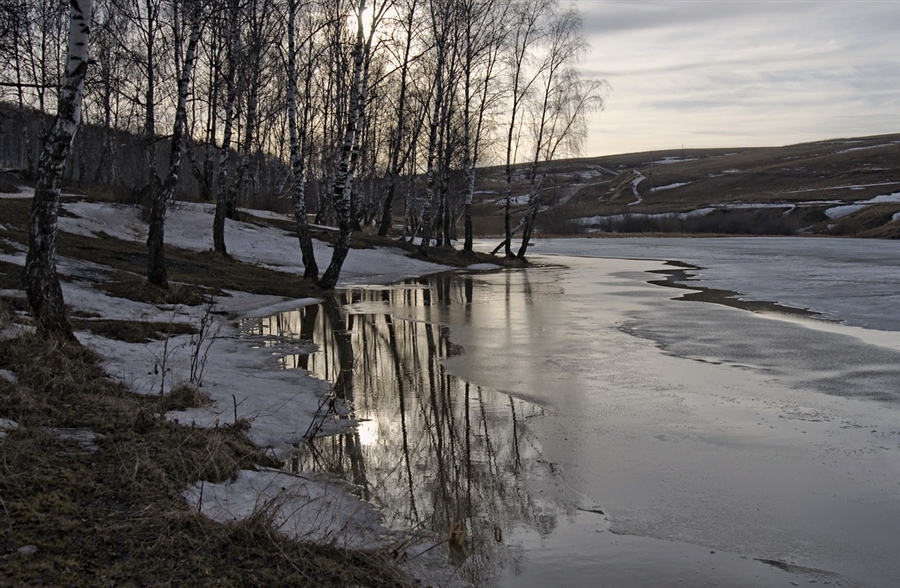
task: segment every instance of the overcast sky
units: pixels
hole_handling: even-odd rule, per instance
[[[578,0],[591,50],[585,64],[586,76],[605,79],[610,85],[604,112],[591,118],[584,156],[689,147],[732,147],[781,145],[821,139],[900,132],[900,0],[853,1],[694,1]]]

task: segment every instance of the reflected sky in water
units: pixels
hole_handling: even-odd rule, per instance
[[[516,552],[502,541],[509,529],[525,527],[545,536],[557,526],[557,517],[566,509],[554,501],[530,494],[524,487],[525,480],[553,479],[552,466],[542,459],[540,446],[528,432],[528,420],[545,413],[542,407],[487,388],[476,386],[447,372],[441,361],[464,353],[451,339],[449,329],[435,320],[449,312],[466,314],[475,292],[472,276],[436,275],[384,289],[359,289],[342,292],[324,303],[269,317],[245,327],[269,339],[267,344],[282,350],[281,364],[285,369],[302,368],[334,385],[334,397],[349,404],[360,426],[345,434],[316,439],[299,447],[287,466],[294,471],[328,471],[354,484],[362,498],[372,502],[383,512],[388,528],[428,530],[445,539],[456,525],[466,530],[465,550],[442,546],[462,579],[480,585],[492,584],[502,561],[515,566]]]
[[[897,348],[876,347],[829,324],[813,328],[717,305],[671,300],[678,292],[646,283],[660,262],[568,257],[559,265],[483,274],[446,273],[386,288],[347,290],[328,302],[245,325],[254,340],[264,339],[285,368],[302,368],[333,384],[337,413],[342,400],[350,404],[361,426],[348,433],[302,445],[287,467],[331,472],[347,480],[383,511],[389,528],[429,531],[444,539],[457,524],[467,532],[464,551],[441,546],[460,578],[478,586],[545,588],[564,580],[567,586],[594,588],[600,575],[612,586],[669,586],[675,578],[691,578],[695,584],[755,588],[813,581],[845,586],[898,584],[889,548],[896,543],[896,479],[900,434],[896,427]],[[797,563],[791,571],[755,560]],[[332,418],[331,406],[323,406],[322,418]]]

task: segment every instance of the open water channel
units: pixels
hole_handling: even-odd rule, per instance
[[[755,313],[716,304],[675,300],[684,292],[651,284],[667,266],[658,261],[602,258],[592,253],[534,259],[543,263],[524,270],[438,274],[389,287],[348,289],[329,302],[270,317],[252,327],[258,334],[298,340],[299,351],[282,359],[284,368],[302,368],[333,383],[335,397],[351,404],[358,428],[299,447],[288,467],[331,472],[348,480],[383,512],[388,528],[424,530],[460,540],[441,545],[456,579],[479,587],[726,586],[739,587],[809,585],[895,587],[900,579],[900,332],[858,328],[781,313]],[[876,289],[886,290],[878,254],[871,260]],[[736,271],[740,256],[722,265]]]

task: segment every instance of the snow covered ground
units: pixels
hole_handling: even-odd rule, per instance
[[[315,299],[295,300],[230,291],[230,296],[217,299],[211,310],[239,317],[234,321],[216,313],[202,380],[202,389],[213,398],[212,406],[168,413],[167,417],[183,423],[213,428],[242,418],[251,426],[246,434],[253,442],[279,458],[286,458],[294,445],[313,434],[331,434],[354,425],[354,420],[332,418],[348,409],[329,402],[330,385],[299,369],[280,369],[278,360],[304,344],[293,340],[274,347],[264,345],[262,339],[253,335],[252,321],[285,310],[319,302]],[[247,517],[261,509],[269,509],[282,532],[303,539],[312,539],[353,547],[385,545],[398,539],[381,526],[379,513],[369,504],[351,495],[345,484],[314,475],[299,475],[277,470],[243,471],[235,479],[221,484],[201,484],[190,489],[185,496],[189,503],[217,521],[228,521]],[[101,354],[107,371],[139,393],[157,394],[189,379],[192,352],[197,344],[188,334],[170,338],[168,342],[130,343],[111,340],[86,332],[77,332],[78,339]],[[198,324],[207,309],[174,305],[157,306],[109,296],[92,287],[101,266],[63,257],[58,260],[60,274],[77,278],[62,284],[66,303],[75,310],[109,319]],[[226,224],[226,241],[231,255],[239,260],[302,276],[303,267],[296,235],[276,228],[228,220]],[[91,236],[102,233],[124,240],[144,242],[147,229],[134,205],[66,201],[59,223],[60,231]],[[406,278],[446,270],[446,266],[415,260],[388,248],[349,251],[338,285],[387,284]],[[166,224],[166,243],[199,252],[212,249],[212,205],[179,203],[171,208]],[[315,241],[315,251],[321,267],[330,262],[330,245]],[[0,255],[1,260],[24,266],[25,252]],[[419,576],[431,560],[427,556],[415,559]],[[248,211],[262,218],[281,215]],[[5,431],[16,424],[0,423]],[[15,197],[31,197],[27,190]]]
[[[293,234],[271,227],[266,227],[239,221],[226,220],[225,238],[229,254],[238,260],[285,272],[302,274],[303,268],[297,239]],[[139,209],[134,206],[84,202],[64,203],[64,209],[75,217],[60,217],[60,230],[83,235],[93,235],[101,231],[116,238],[143,242],[146,238],[146,225],[139,219]],[[338,288],[361,284],[382,284],[443,269],[433,264],[416,260],[382,249],[360,250],[353,249],[349,254],[343,266]],[[204,251],[213,249],[212,226],[213,204],[179,203],[172,207],[166,221],[166,243],[189,250]],[[331,258],[331,247],[326,243],[314,241],[316,259],[323,268]],[[259,212],[258,217],[272,216],[272,213]],[[280,216],[287,221],[291,217]]]
[[[833,207],[825,210],[825,215],[830,219],[834,220],[857,212],[871,205],[881,203],[893,203],[900,202],[900,192],[896,192],[890,194],[880,195],[867,200],[854,202],[853,204]]]

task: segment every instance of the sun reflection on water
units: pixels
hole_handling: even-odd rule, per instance
[[[450,329],[440,323],[441,317],[472,304],[476,289],[473,276],[446,274],[411,281],[397,288],[349,290],[324,303],[271,317],[246,326],[256,335],[262,335],[281,351],[281,366],[287,369],[301,368],[332,384],[335,399],[348,403],[359,425],[350,432],[301,444],[285,466],[294,471],[325,471],[354,484],[360,496],[376,505],[384,514],[385,524],[392,529],[425,529],[446,540],[441,547],[463,578],[479,586],[490,586],[504,565],[514,565],[521,552],[502,541],[513,528],[529,527],[544,535],[556,527],[561,505],[526,490],[525,479],[554,478],[553,467],[542,459],[540,445],[528,431],[527,420],[545,414],[542,407],[460,379],[446,370],[442,360],[465,353],[452,339]]]

